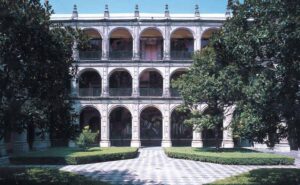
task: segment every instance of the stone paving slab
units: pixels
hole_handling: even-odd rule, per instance
[[[106,181],[112,184],[125,184],[142,185],[146,184],[161,185],[197,185],[212,182],[216,180],[240,174],[254,169],[263,168],[300,168],[300,164],[288,166],[273,166],[225,165],[188,160],[168,158],[163,151],[163,149],[158,147],[151,148],[141,148],[139,158],[117,161],[80,165],[70,165],[59,168],[62,170],[81,174],[94,179],[101,179],[102,181]]]

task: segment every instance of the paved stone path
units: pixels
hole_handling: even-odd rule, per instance
[[[197,185],[212,182],[216,180],[239,174],[253,169],[262,168],[274,168],[274,166],[253,166],[233,165],[224,165],[187,160],[168,158],[163,152],[162,148],[146,148],[140,149],[140,154],[138,158],[126,160],[80,165],[71,165],[60,168],[62,170],[78,173],[95,179],[101,179],[102,181],[106,181],[113,184],[131,184],[142,185],[146,184],[165,185]],[[276,167],[287,167],[300,168],[300,164],[293,166],[275,166]]]

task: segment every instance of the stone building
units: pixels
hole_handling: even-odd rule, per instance
[[[183,120],[187,116],[183,113],[179,113],[176,109],[183,102],[177,90],[171,87],[171,82],[186,72],[191,65],[193,53],[206,46],[213,33],[221,27],[226,18],[226,14],[200,14],[197,5],[193,14],[173,14],[169,12],[168,5],[166,5],[164,14],[152,14],[140,13],[137,5],[133,14],[111,14],[106,5],[104,14],[79,14],[75,5],[73,14],[64,15],[58,14],[52,16],[52,22],[59,23],[82,29],[89,39],[87,48],[75,47],[74,52],[74,57],[76,61],[77,74],[72,83],[72,94],[75,104],[75,109],[80,116],[78,123],[82,129],[87,124],[92,130],[100,132],[100,147],[119,146],[161,146],[165,147],[174,146],[191,146],[216,145],[212,129],[200,132],[195,131],[190,127],[183,124]],[[233,142],[230,131],[226,127],[230,121],[231,117],[225,115],[223,123],[220,123],[220,128],[225,128],[220,135],[221,147],[233,147]],[[199,105],[199,108],[205,111],[206,105]]]

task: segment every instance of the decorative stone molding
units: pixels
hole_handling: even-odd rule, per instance
[[[234,110],[235,112],[236,105],[231,105],[233,106],[225,107],[223,112],[224,116],[223,123],[223,136],[222,147],[227,148],[233,148],[234,146],[234,144],[232,136],[232,130],[230,126],[231,121],[232,123],[233,116]]]

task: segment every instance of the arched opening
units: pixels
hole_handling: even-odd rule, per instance
[[[184,29],[179,29],[175,31],[174,31],[171,36],[171,59],[174,60],[183,60],[192,59],[192,55],[194,51],[194,39],[193,35],[190,30]]]
[[[153,28],[149,28],[142,32],[140,38],[140,56],[142,60],[153,61],[158,60],[162,60],[163,54],[163,38],[161,33],[157,30]]]
[[[153,107],[148,107],[141,112],[140,117],[140,131],[141,145],[144,146],[159,146],[161,145],[162,137],[162,115],[160,111],[157,108]]]
[[[99,74],[95,71],[87,71],[83,73],[82,73],[79,78],[79,96],[100,96],[101,94],[101,78]]]
[[[214,147],[221,146],[223,135],[222,129],[223,125],[223,123],[222,119],[218,120],[218,123],[215,123],[216,126],[213,128],[204,128],[202,132],[203,146],[206,147]],[[222,117],[222,111],[218,109],[208,108],[204,111],[205,116],[206,115],[217,115],[221,117]]]
[[[117,70],[119,71],[114,71],[111,75],[109,79],[109,95],[112,96],[131,96],[132,92],[132,78],[128,71],[124,70]]]
[[[101,59],[102,53],[102,39],[100,34],[96,30],[92,29],[85,29],[84,31],[83,29],[84,38],[84,42],[79,42],[78,45],[79,51],[79,55],[80,59],[84,60],[87,59],[91,60],[96,59]]]
[[[190,113],[189,111],[183,112],[179,111],[175,109],[172,113],[171,116],[171,134],[172,146],[191,146],[192,139],[193,135],[193,129],[191,125],[188,125],[184,124],[184,122],[188,117]]]
[[[163,79],[159,72],[155,70],[146,70],[140,75],[139,82],[140,96],[162,96],[163,88]]]
[[[92,133],[96,135],[96,139],[95,139],[94,143],[91,144],[96,145],[98,145],[100,139],[101,129],[101,117],[99,112],[96,108],[92,107],[86,107],[81,111],[80,116],[80,130],[82,130],[87,126],[88,126]]]
[[[117,107],[111,112],[109,117],[110,125],[110,137],[111,145],[114,146],[130,146],[130,143],[132,135],[132,118],[131,114],[128,109],[127,109],[123,107]]]
[[[187,72],[186,70],[179,70],[177,71],[176,71],[171,75],[170,82],[172,85],[172,82],[176,80],[184,74],[188,73]],[[179,91],[178,90],[178,89],[171,87],[171,88],[170,92],[172,97],[179,97],[180,95]]]
[[[132,50],[133,46],[132,37],[130,33],[127,29],[123,28],[119,28],[115,30],[110,34],[110,39],[109,58],[113,60],[128,60],[132,59]]]
[[[202,35],[201,42],[201,48],[202,48],[206,47],[209,43],[209,41],[213,35],[214,34],[219,30],[215,28],[212,29],[209,29],[205,31]]]

